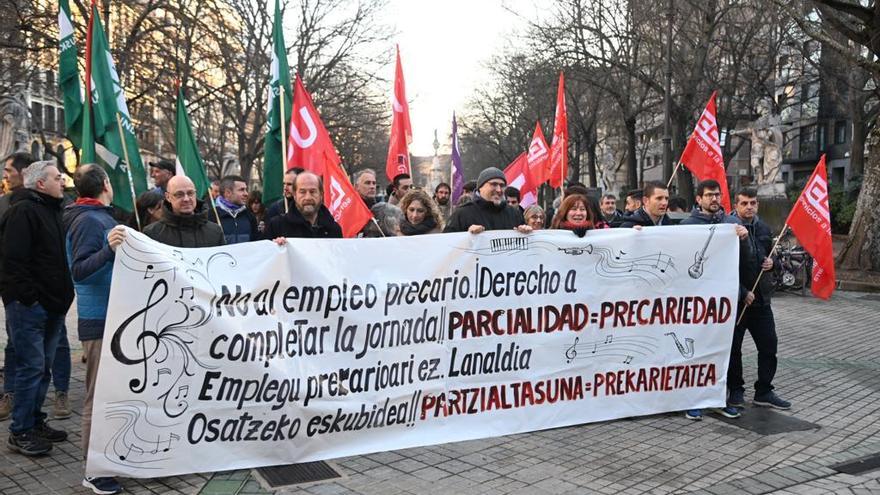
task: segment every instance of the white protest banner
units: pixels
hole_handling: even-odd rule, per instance
[[[308,461],[544,429],[631,416],[724,405],[726,376],[737,303],[739,245],[732,224],[591,231],[582,239],[567,231],[497,232],[429,235],[394,239],[292,240],[284,248],[267,241],[204,249],[173,249],[131,231],[117,251],[95,401],[87,473],[91,476],[153,477]]]

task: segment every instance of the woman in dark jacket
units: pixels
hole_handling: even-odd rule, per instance
[[[424,190],[410,190],[401,201],[400,205],[404,215],[400,228],[401,232],[406,236],[434,233],[439,233],[443,231],[443,218],[438,207],[431,197]]]

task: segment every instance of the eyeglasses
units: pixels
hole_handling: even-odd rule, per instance
[[[715,198],[720,198],[721,196],[721,192],[704,192],[702,196],[704,197]]]
[[[196,191],[194,190],[189,190],[187,191],[178,191],[174,193],[171,194],[174,199],[183,199],[187,197],[195,198],[196,196]]]
[[[493,188],[504,188],[506,184],[506,183],[499,181],[491,181],[486,183],[486,185],[488,185]]]

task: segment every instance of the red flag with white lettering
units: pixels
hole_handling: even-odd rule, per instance
[[[550,176],[549,163],[549,149],[539,122],[537,122],[536,127],[529,145],[527,157],[528,165],[536,188],[548,180]]]
[[[811,289],[814,295],[823,299],[829,299],[835,288],[835,272],[831,233],[827,173],[824,154],[802,192],[789,215],[786,223],[804,248],[814,258]]]
[[[731,206],[725,168],[722,155],[716,117],[716,92],[713,92],[682,154],[680,162],[690,170],[700,181],[714,179],[719,183],[722,195],[721,202],[726,212],[731,212]]]
[[[568,136],[567,115],[565,102],[564,85],[564,74],[561,72],[559,77],[553,139],[550,146],[549,163],[549,180],[551,187],[556,188],[562,187],[567,176],[567,156]]]
[[[402,173],[411,174],[408,146],[412,141],[412,133],[404,80],[399,49],[398,47],[397,52],[394,91],[392,100],[393,116],[389,148],[386,161],[386,174],[389,180]]]
[[[323,200],[337,223],[341,226],[344,237],[354,237],[373,216],[342,170],[341,161],[324,126],[309,94],[298,74],[296,75],[289,130],[287,168],[300,167],[323,177]]]
[[[538,184],[534,181],[529,166],[527,153],[523,152],[510,164],[505,168],[504,173],[507,181],[507,185],[516,188],[520,191],[520,205],[525,208],[537,203],[537,190]]]

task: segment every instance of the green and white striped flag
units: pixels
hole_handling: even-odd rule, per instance
[[[263,203],[267,204],[282,198],[282,185],[286,159],[283,155],[281,126],[289,123],[292,101],[292,94],[290,74],[282,28],[282,17],[279,0],[275,0],[275,5],[273,31],[273,46],[267,109],[267,132],[264,145],[263,172]],[[280,91],[284,90],[284,121],[282,122]]]
[[[90,97],[84,108],[81,162],[86,163],[98,163],[105,167],[115,192],[113,204],[126,211],[133,212],[136,195],[147,190],[146,176],[125,98],[125,94],[115,68],[97,8],[93,2],[90,17],[86,56],[86,87]],[[122,131],[120,135],[117,116],[121,119]],[[125,162],[126,150],[130,163]]]
[[[74,29],[71,21],[69,0],[60,0],[58,17],[59,29],[59,71],[58,84],[63,97],[63,103],[65,115],[65,130],[68,138],[76,148],[81,148],[81,142],[83,103],[83,95],[80,84],[77,63],[78,52],[74,38]]]
[[[176,145],[178,174],[182,173],[192,180],[195,185],[198,197],[203,198],[210,186],[207,177],[204,164],[199,152],[186,108],[186,104],[182,88],[178,88],[176,107]]]

